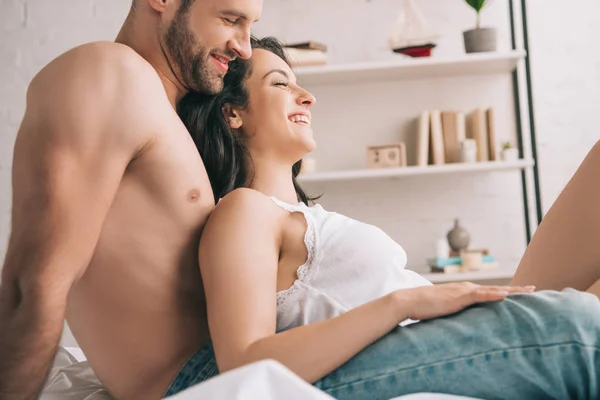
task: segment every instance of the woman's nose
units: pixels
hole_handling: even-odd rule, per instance
[[[316,98],[309,92],[301,88],[300,89],[301,92],[297,99],[297,103],[308,107],[312,107],[316,102]]]

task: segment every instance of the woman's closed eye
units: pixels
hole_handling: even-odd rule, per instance
[[[275,86],[283,87],[287,88],[289,87],[289,83],[284,81],[277,81],[272,84]]]

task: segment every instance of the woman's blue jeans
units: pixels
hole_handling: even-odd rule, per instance
[[[563,292],[543,291],[531,294],[510,294],[504,301],[474,306],[454,315],[397,328],[364,350],[338,369],[314,384],[337,399],[356,400],[360,399],[381,400],[412,393],[429,392],[459,395],[491,400],[496,399],[600,399],[600,302],[596,296],[566,288]]]
[[[397,328],[359,353],[335,371],[313,384],[338,400],[386,400],[407,394],[429,392],[459,395],[488,400],[503,399],[535,400],[542,399],[600,399],[600,301],[596,296],[570,289],[562,291],[545,291],[529,294],[513,294],[500,302],[477,305],[452,315]],[[174,380],[167,393],[171,395],[219,374],[210,340],[189,361]]]

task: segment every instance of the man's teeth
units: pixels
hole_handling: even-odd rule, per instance
[[[294,123],[301,123],[310,124],[310,120],[308,116],[302,115],[294,115],[289,118],[290,121]]]

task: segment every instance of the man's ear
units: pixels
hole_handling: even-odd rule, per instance
[[[222,111],[224,116],[227,121],[228,125],[233,129],[237,129],[241,128],[242,124],[242,120],[239,111],[230,105],[228,104],[222,107]]]
[[[171,6],[173,2],[175,4],[175,0],[145,0],[152,9],[162,14],[166,12],[170,5]]]

